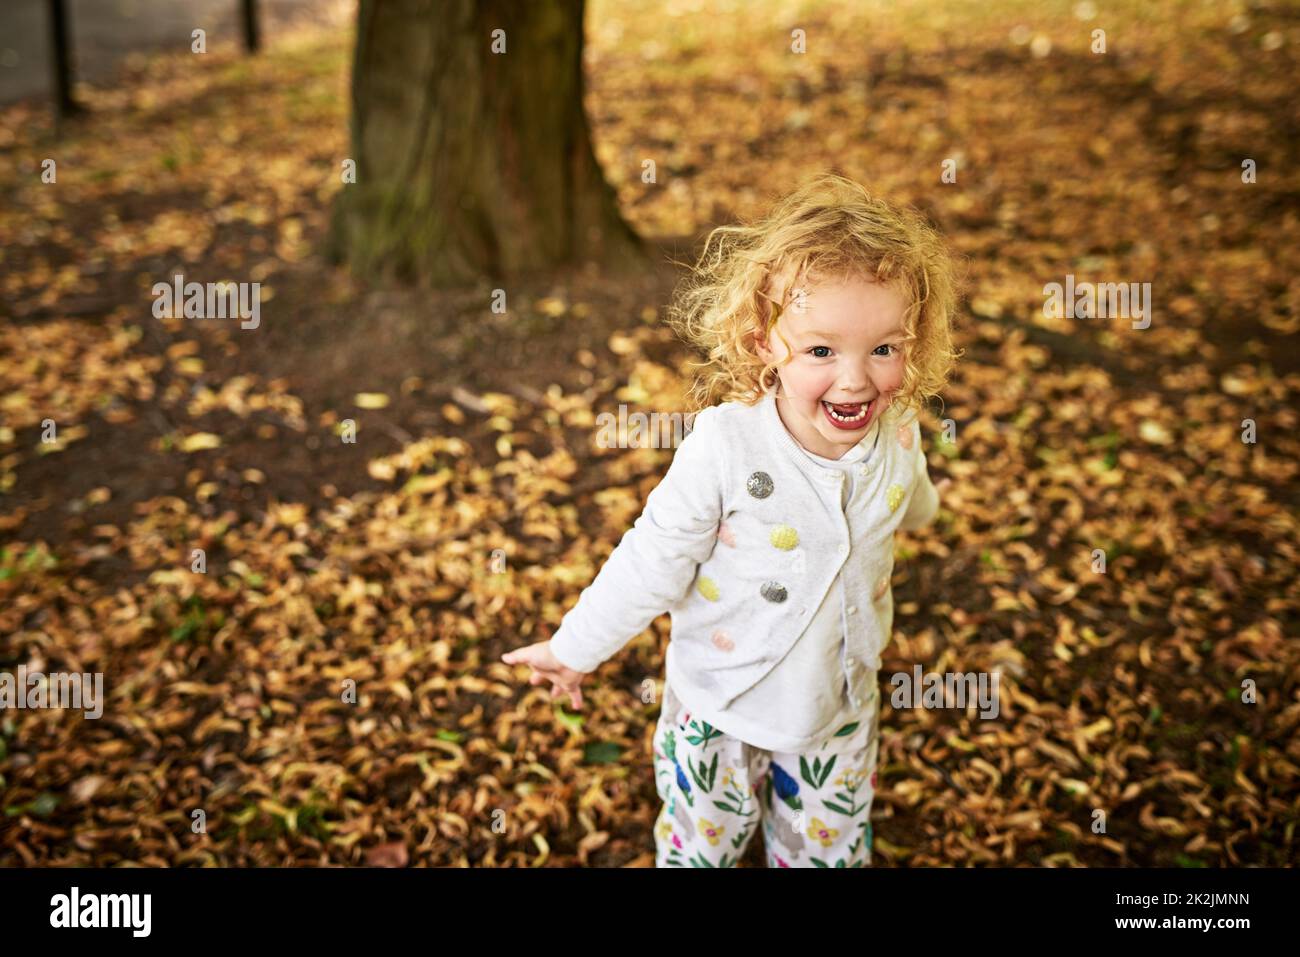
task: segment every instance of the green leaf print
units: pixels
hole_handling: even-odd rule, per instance
[[[702,792],[710,792],[716,779],[718,764],[719,754],[715,753],[710,766],[706,769],[702,762],[697,769],[688,755],[688,768],[697,786]]]
[[[664,739],[664,752],[670,762],[676,762],[675,739],[675,734],[672,730],[666,732]]]
[[[822,802],[825,807],[838,813],[850,817],[855,817],[867,809],[868,805],[864,803],[860,805],[857,801],[857,792],[862,786],[863,779],[856,779],[851,775],[847,775],[848,780],[853,783],[846,783],[844,790],[836,793],[834,801],[827,799]]]
[[[739,851],[746,843],[753,828],[753,824],[743,830],[731,839],[732,847]]]
[[[851,860],[856,857],[861,849],[869,848],[871,837],[871,826],[869,820],[865,820],[855,827],[862,831],[858,838],[850,845],[849,852],[849,857]],[[866,866],[864,862],[858,861],[850,866],[857,867],[861,867]]]
[[[855,826],[855,829],[862,831],[862,832],[852,846],[853,850],[863,845],[869,836],[870,824],[868,820],[864,820]]]
[[[724,789],[723,795],[726,800],[714,800],[715,806],[724,811],[743,817],[753,816],[756,812],[752,807],[746,811],[745,807],[753,796],[752,793],[741,793],[740,789],[734,788]]]
[[[704,744],[707,748],[707,743],[714,738],[721,737],[723,733],[706,722],[692,719],[688,724],[698,733],[694,735],[687,734],[686,740],[694,745]]]
[[[852,733],[859,727],[860,722],[854,722],[846,725],[836,732],[834,736],[839,737],[846,736]]]
[[[834,766],[837,756],[833,755],[823,768],[820,758],[815,758],[811,770],[805,757],[800,757],[801,775],[806,782],[815,788],[821,788]]]

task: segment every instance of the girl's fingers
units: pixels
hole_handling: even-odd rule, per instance
[[[581,708],[582,701],[581,692],[579,688],[569,689],[564,687],[558,683],[554,683],[550,692],[550,700],[555,700],[562,697],[567,694],[574,709],[577,710]]]
[[[534,644],[511,650],[501,655],[501,660],[507,663],[516,664],[527,664],[531,666],[538,655],[539,650],[537,644]]]

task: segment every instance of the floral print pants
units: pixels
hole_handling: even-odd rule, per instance
[[[845,724],[815,750],[802,753],[775,752],[753,747],[692,716],[666,685],[664,701],[653,739],[656,786],[663,804],[655,825],[656,867],[735,867],[759,824],[763,825],[767,867],[862,867],[871,865],[872,830],[869,815],[875,788],[878,751],[879,689],[875,691],[858,719]]]

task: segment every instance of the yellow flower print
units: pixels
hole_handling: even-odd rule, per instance
[[[866,776],[866,770],[856,771],[852,769],[846,769],[843,773],[836,778],[834,783],[847,788],[854,789]]]
[[[720,594],[717,584],[711,578],[705,577],[701,577],[698,582],[697,587],[700,594],[707,599],[711,601],[718,601]]]
[[[796,530],[788,525],[779,525],[772,529],[770,536],[770,543],[777,548],[786,551],[793,549],[798,543],[798,535]]]
[[[820,842],[824,848],[830,847],[834,840],[839,835],[839,829],[829,828],[818,818],[814,817],[807,831],[808,836],[815,840]]]
[[[660,839],[666,839],[671,836],[672,830],[671,822],[666,818],[661,821],[657,829],[657,834]]]
[[[698,827],[700,834],[708,840],[711,845],[717,845],[725,827],[715,825],[706,819],[701,818],[698,822]]]
[[[889,486],[887,493],[887,503],[891,513],[897,510],[904,497],[905,492],[904,487],[896,483]]]

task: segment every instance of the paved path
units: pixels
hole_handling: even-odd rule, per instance
[[[169,48],[190,49],[192,29],[205,28],[209,46],[224,40],[242,41],[239,23],[240,0],[68,0],[72,46],[77,79],[101,82],[112,77],[121,61],[131,53]],[[50,88],[50,57],[47,0],[0,0],[0,104],[33,95],[47,96]],[[262,43],[274,42],[275,32],[303,22],[342,23],[355,15],[355,0],[260,0]]]

